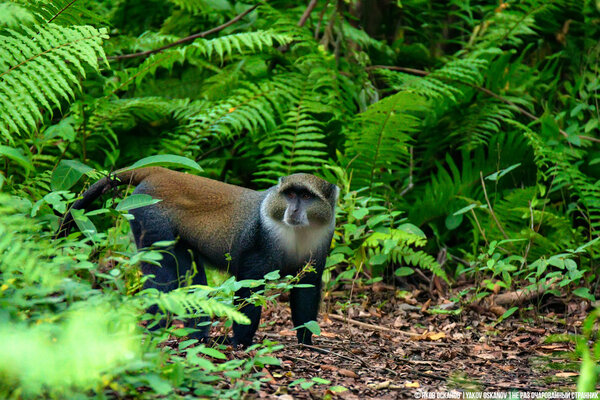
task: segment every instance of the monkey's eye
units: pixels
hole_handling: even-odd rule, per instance
[[[296,197],[296,193],[292,191],[289,191],[285,193],[286,197],[290,199],[295,199]]]
[[[304,192],[306,193],[303,193],[301,197],[302,197],[303,200],[308,200],[312,198],[312,195],[310,193]]]

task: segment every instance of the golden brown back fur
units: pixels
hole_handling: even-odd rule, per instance
[[[212,253],[211,256],[223,258],[224,254],[232,251],[231,247],[235,240],[234,234],[239,231],[231,226],[242,227],[249,215],[256,211],[264,194],[253,190],[194,175],[179,172],[159,167],[150,167],[116,174],[118,178],[125,184],[129,183],[139,188],[136,192],[149,194],[154,198],[163,200],[157,205],[168,214],[179,228],[178,234],[185,240],[198,246],[201,251]],[[211,243],[211,249],[203,248],[202,243]]]

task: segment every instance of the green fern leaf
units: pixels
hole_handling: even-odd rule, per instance
[[[24,27],[25,34],[9,30],[0,42],[0,119],[5,122],[0,125],[0,132],[8,141],[12,142],[14,134],[35,130],[37,124],[42,118],[40,107],[52,112],[51,101],[56,107],[60,107],[62,101],[69,101],[76,96],[73,87],[79,87],[78,76],[85,76],[84,64],[98,71],[98,59],[105,57],[101,42],[108,37],[105,29],[97,30],[89,26],[76,26],[68,28],[50,24],[36,32]]]
[[[348,139],[347,143],[349,158],[353,159],[352,167],[354,171],[354,184],[358,187],[368,186],[372,188],[375,182],[390,182],[398,179],[397,174],[399,170],[405,166],[408,158],[408,144],[411,139],[411,134],[417,131],[421,121],[415,114],[424,110],[425,101],[421,96],[406,92],[401,92],[384,99],[372,105],[364,112],[358,115],[353,131],[348,133]]]

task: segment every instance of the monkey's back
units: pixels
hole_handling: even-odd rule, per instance
[[[150,167],[119,175],[120,179],[130,180],[132,184],[138,185],[137,193],[146,193],[162,201],[155,205],[167,215],[176,230],[175,234],[199,251],[201,256],[215,266],[222,268],[228,266],[224,254],[229,253],[235,257],[240,250],[240,244],[249,245],[239,233],[243,236],[258,227],[248,225],[248,221],[258,221],[258,212],[264,193],[206,178],[157,167]]]

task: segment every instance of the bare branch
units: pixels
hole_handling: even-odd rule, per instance
[[[141,52],[107,57],[108,60],[118,60],[143,57],[166,50],[167,49],[196,39],[201,38],[220,31],[232,25],[240,20],[258,7],[258,5],[254,5],[248,9],[227,22],[212,29],[185,37],[174,42],[161,47],[157,49],[149,50]]]
[[[299,21],[298,24],[299,27],[303,27],[305,24],[311,13],[314,9],[317,3],[317,0],[311,0]]]

